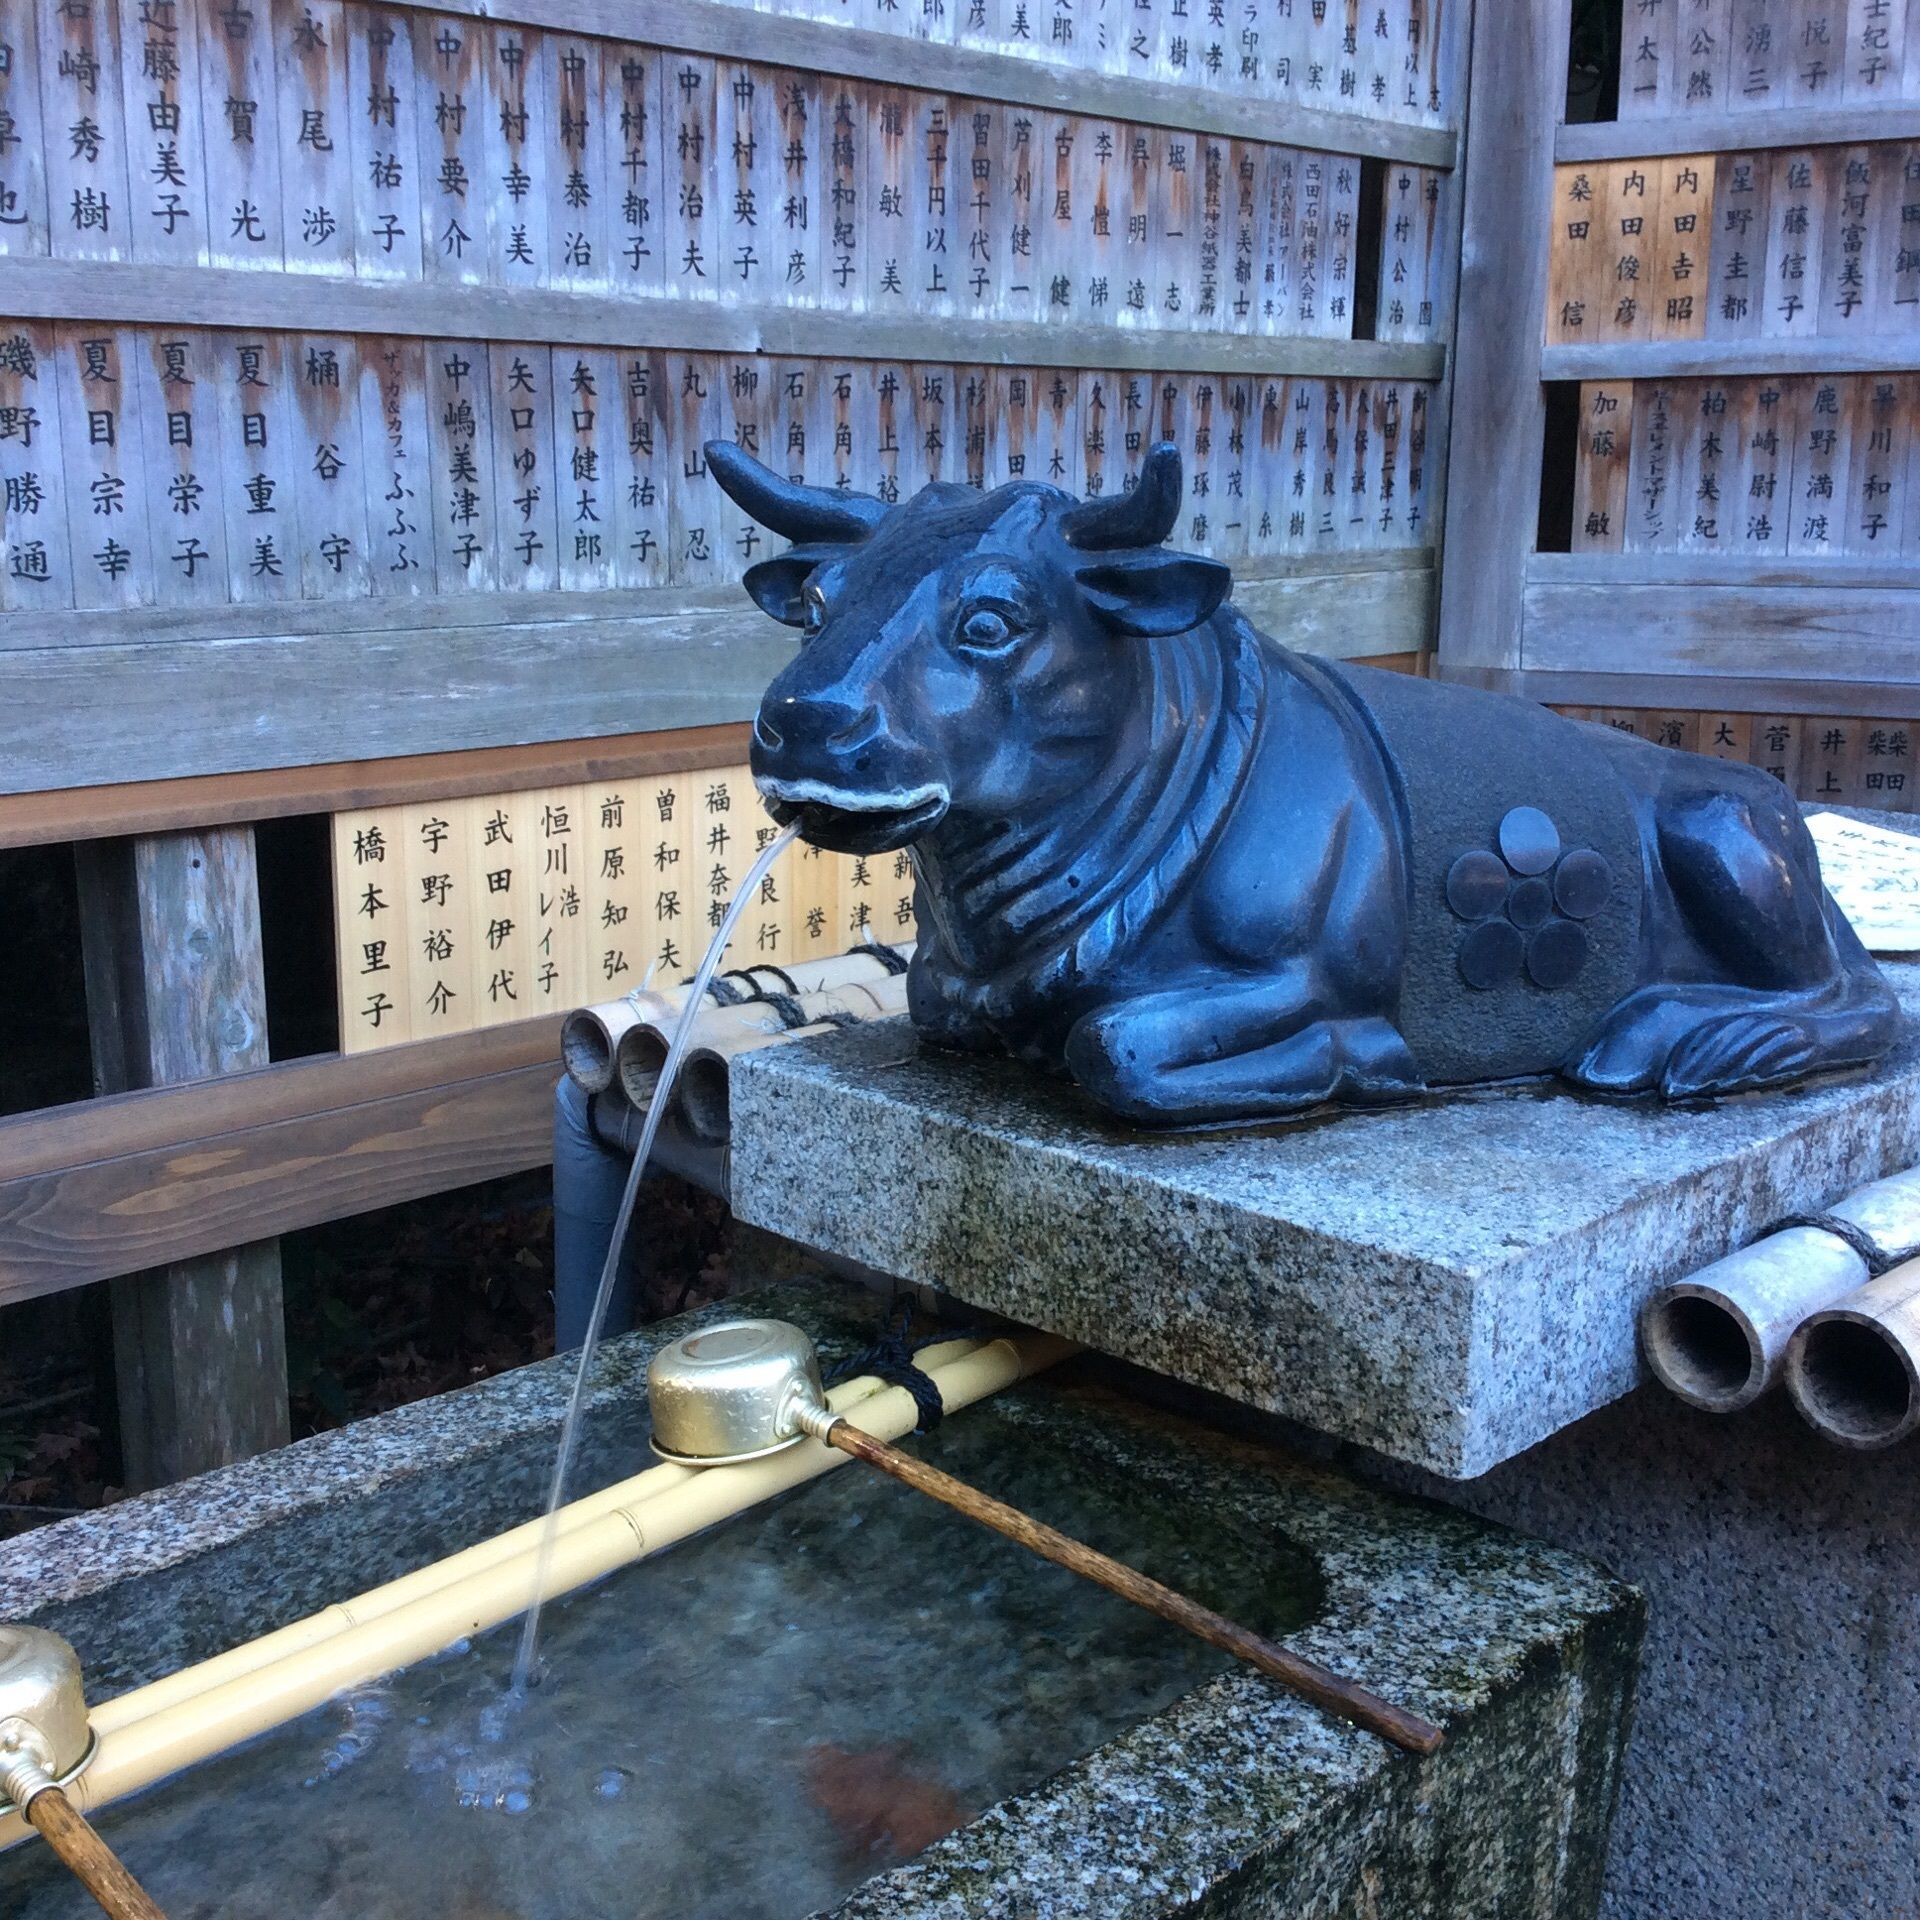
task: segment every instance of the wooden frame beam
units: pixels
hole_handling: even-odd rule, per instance
[[[1631,342],[1545,346],[1539,352],[1540,378],[1559,381],[1615,381],[1694,377],[1894,372],[1920,368],[1920,335],[1913,333],[1841,340],[1823,337]]]
[[[760,307],[654,296],[610,297],[557,290],[417,281],[323,280],[308,274],[21,257],[6,260],[3,302],[7,316],[29,319],[297,331],[312,324],[321,292],[328,329],[340,333],[807,357],[1122,370],[1438,380],[1445,370],[1445,349],[1438,344],[1010,322],[984,326],[966,317],[891,317],[811,309]]]
[[[1920,138],[1920,100],[1893,99],[1885,101],[1854,101],[1840,107],[1712,114],[1681,114],[1655,119],[1633,119],[1560,126],[1554,134],[1553,159],[1561,164],[1663,156],[1793,148]]]

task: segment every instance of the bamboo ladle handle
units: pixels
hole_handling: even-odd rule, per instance
[[[1087,1579],[1247,1663],[1309,1701],[1415,1754],[1430,1755],[1445,1738],[1441,1728],[1312,1662],[1240,1626],[1208,1608],[879,1439],[840,1418],[823,1435],[827,1444],[872,1466],[1021,1545],[1045,1559]]]
[[[104,1910],[116,1920],[165,1920],[165,1915],[58,1787],[46,1787],[32,1796],[23,1814]]]

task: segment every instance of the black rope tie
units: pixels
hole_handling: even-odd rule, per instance
[[[937,1383],[914,1363],[913,1355],[927,1347],[966,1337],[965,1332],[941,1327],[916,1339],[911,1337],[912,1301],[903,1298],[890,1314],[885,1330],[868,1349],[831,1369],[826,1376],[828,1386],[868,1373],[903,1389],[911,1394],[917,1408],[916,1433],[929,1433],[941,1423],[945,1410]]]
[[[909,964],[895,949],[880,943],[865,943],[851,948],[850,952],[874,959],[890,975],[897,976],[909,972]]]
[[[1766,1230],[1771,1234],[1799,1227],[1812,1228],[1829,1234],[1843,1241],[1865,1264],[1870,1278],[1877,1278],[1899,1264],[1905,1256],[1884,1249],[1856,1223],[1836,1214],[1824,1212],[1789,1213]]]

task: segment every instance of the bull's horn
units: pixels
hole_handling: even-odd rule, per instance
[[[1148,449],[1137,484],[1127,493],[1090,499],[1070,509],[1061,522],[1066,539],[1078,549],[1095,551],[1156,546],[1164,541],[1176,523],[1182,496],[1182,464],[1177,446],[1162,441]]]
[[[794,542],[852,543],[864,540],[885,516],[888,507],[872,496],[800,485],[784,479],[728,441],[707,441],[704,450],[710,470],[722,489],[760,525]]]

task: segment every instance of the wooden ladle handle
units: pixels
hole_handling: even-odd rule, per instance
[[[87,1821],[58,1787],[47,1787],[32,1796],[24,1814],[112,1920],[167,1920],[164,1914]]]
[[[1043,1558],[1089,1580],[1245,1662],[1315,1704],[1415,1754],[1428,1755],[1440,1748],[1445,1736],[1439,1727],[1228,1619],[1218,1613],[840,1419],[824,1435],[829,1445],[874,1467],[1023,1546]]]

